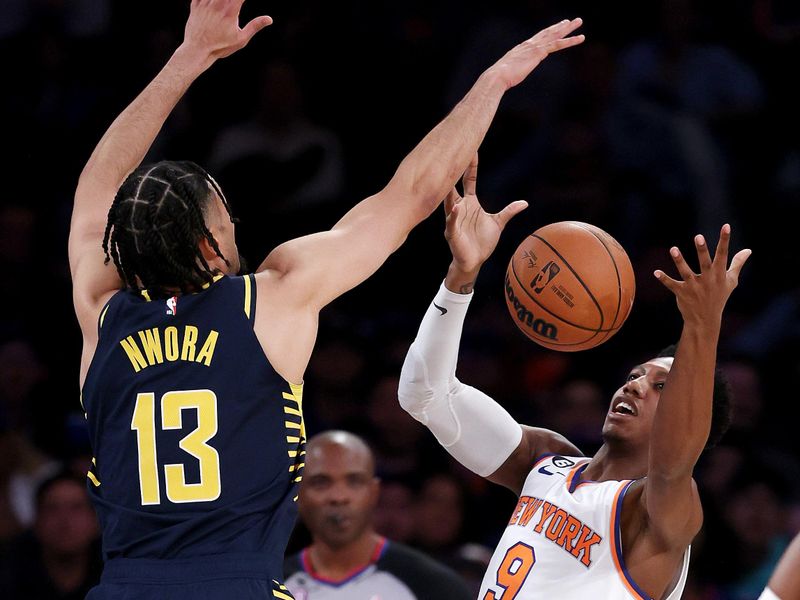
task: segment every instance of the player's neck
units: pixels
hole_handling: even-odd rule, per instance
[[[639,448],[634,448],[628,445],[606,441],[590,462],[583,474],[582,478],[597,481],[620,480],[629,479],[638,479],[647,475],[648,453]]]
[[[308,550],[307,555],[315,574],[328,579],[339,580],[368,565],[374,560],[375,554],[383,538],[369,528],[358,538],[346,546],[334,547],[326,544],[321,540],[315,540]]]

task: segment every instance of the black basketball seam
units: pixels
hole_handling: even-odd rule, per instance
[[[511,266],[512,273],[523,292],[538,306],[547,313],[566,324],[578,329],[590,332],[594,334],[605,333],[613,333],[620,327],[609,329],[595,329],[579,325],[565,319],[548,309],[527,293],[524,282],[522,282],[517,274],[512,261]],[[582,344],[586,342],[578,342]],[[563,344],[567,346],[571,344]]]
[[[603,329],[596,329],[578,325],[561,317],[540,303],[527,292],[525,284],[520,279],[516,271],[512,260],[511,265],[511,269],[514,276],[521,289],[526,295],[529,298],[544,311],[568,325],[581,330],[591,332],[595,335],[601,332],[607,331]]]
[[[608,253],[615,270],[618,282],[618,302],[615,315],[612,321],[612,324],[616,323],[616,320],[619,315],[621,304],[621,297],[622,293],[621,284],[621,280],[618,267],[614,258],[604,240],[594,231],[590,228],[583,225],[578,222],[574,222],[578,225],[590,233],[599,240]],[[599,343],[603,343],[610,335],[610,330],[604,339]]]
[[[603,330],[604,320],[604,316],[603,311],[592,292],[582,279],[572,267],[568,261],[546,240],[542,237],[534,233],[530,236],[538,239],[544,243],[557,255],[570,270],[578,281],[586,291],[598,310],[600,317],[600,326],[597,330]]]
[[[566,348],[573,346],[578,346],[586,343],[592,340],[598,334],[596,333],[585,340],[580,342],[565,343],[555,342],[546,338],[536,338],[521,329],[519,330],[529,339],[545,347],[552,346],[556,346]],[[596,346],[592,346],[585,349],[590,349]]]
[[[518,328],[527,338],[544,346],[547,347],[548,345],[553,346],[565,347],[576,346],[584,344],[591,340],[598,335],[599,332],[592,332],[592,335],[585,340],[577,342],[568,343],[560,342],[555,342],[547,338],[539,337],[540,338],[534,337],[522,328],[518,326]],[[590,332],[593,330],[587,330]]]
[[[548,246],[563,262],[567,266],[584,289],[595,305],[600,316],[600,326],[597,328],[590,328],[576,324],[556,314],[540,303],[527,291],[527,287],[520,279],[514,266],[513,257],[511,262],[512,272],[521,288],[530,299],[542,309],[549,314],[559,319],[570,326],[587,331],[597,332],[613,331],[613,329],[603,329],[604,317],[602,309],[589,288],[562,255],[546,240],[535,234],[529,236],[540,240]]]

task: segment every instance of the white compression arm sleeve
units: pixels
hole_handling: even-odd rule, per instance
[[[443,447],[464,466],[484,477],[496,471],[519,445],[522,437],[522,428],[503,407],[481,391],[461,383],[454,375],[463,323],[472,295],[452,293],[442,285],[424,317],[417,335],[407,354],[401,373],[398,395],[401,406],[416,419],[428,427]]]
[[[765,588],[765,589],[762,594],[759,598],[758,600],[782,600],[769,588]]]

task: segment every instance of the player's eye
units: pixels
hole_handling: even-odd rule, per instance
[[[662,391],[664,388],[665,383],[663,382],[659,382],[654,385],[654,388],[660,391]]]
[[[636,379],[637,379],[638,375],[634,373],[630,373],[632,374],[629,374],[626,380],[627,381],[632,381]]]
[[[318,490],[324,489],[330,485],[330,480],[323,478],[312,478],[305,481],[308,486]]]

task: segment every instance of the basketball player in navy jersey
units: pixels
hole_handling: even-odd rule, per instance
[[[475,195],[477,165],[474,161],[464,176],[464,197],[453,191],[445,202],[447,216],[446,235],[453,258],[444,283],[427,312],[403,366],[398,397],[403,407],[430,429],[445,448],[470,470],[514,491],[520,499],[487,570],[479,596],[480,600],[587,599],[676,599],[681,596],[688,568],[690,544],[702,525],[702,509],[692,471],[711,434],[715,443],[727,415],[712,410],[715,394],[716,351],[723,309],[751,252],[743,249],[728,264],[730,226],[723,226],[713,259],[701,235],[694,238],[701,272],[693,272],[676,246],[669,251],[681,277],[673,279],[660,270],[654,274],[676,297],[684,325],[676,350],[635,366],[613,398],[603,428],[604,444],[594,457],[587,458],[570,442],[555,432],[518,424],[501,406],[480,391],[461,383],[455,376],[461,330],[479,268],[493,252],[506,221],[526,207],[524,202],[513,203],[496,216],[484,212]]]
[[[581,24],[580,19],[558,23],[514,48],[482,74],[463,101],[405,158],[385,188],[355,206],[329,231],[289,241],[274,250],[253,275],[235,276],[240,269],[232,219],[225,197],[213,179],[193,162],[168,162],[139,166],[168,115],[193,81],[218,60],[243,48],[258,31],[271,24],[271,17],[261,16],[239,28],[239,14],[244,0],[192,0],[183,42],[159,74],[110,126],[84,168],[76,191],[69,243],[75,308],[83,336],[80,382],[95,458],[88,483],[103,529],[104,575],[89,598],[181,598],[204,599],[291,598],[281,581],[284,550],[296,516],[296,489],[302,475],[305,434],[302,415],[302,378],[315,341],[320,308],[369,277],[403,241],[411,229],[434,210],[462,172],[484,136],[504,92],[524,79],[549,53],[581,43],[584,36],[570,36]]]

